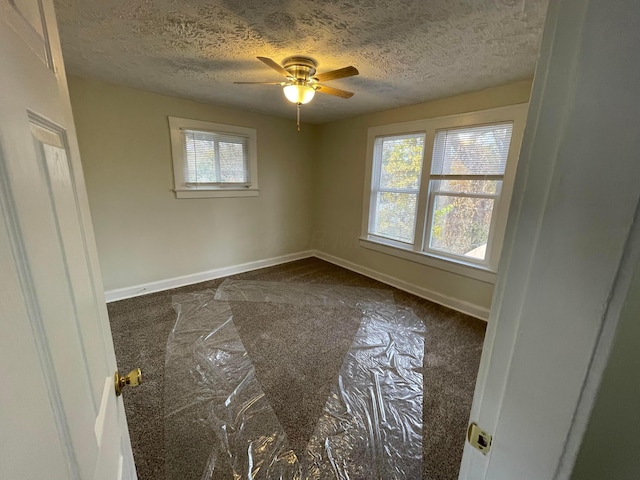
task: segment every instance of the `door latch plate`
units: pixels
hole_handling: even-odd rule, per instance
[[[488,453],[491,447],[492,439],[492,435],[484,431],[475,423],[470,423],[468,431],[468,440],[471,445],[485,455]]]

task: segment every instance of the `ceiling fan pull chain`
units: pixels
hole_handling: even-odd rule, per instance
[[[300,111],[301,103],[297,103],[297,132],[299,133],[301,132],[300,123]]]

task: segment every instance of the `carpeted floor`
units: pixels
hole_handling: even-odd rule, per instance
[[[398,306],[412,309],[425,323],[427,329],[424,358],[423,461],[423,480],[453,480],[457,478],[486,324],[481,321],[427,301],[315,258],[311,258],[278,266],[237,275],[229,278],[252,280],[315,283],[390,289]],[[216,288],[225,279],[219,279],[190,286],[112,303],[108,305],[109,314],[119,370],[124,372],[138,366],[143,370],[144,382],[140,387],[127,389],[123,393],[139,480],[164,480],[165,452],[163,395],[164,391],[164,370],[167,338],[176,320],[176,315],[171,306],[171,295]],[[313,428],[341,364],[357,326],[353,319],[343,319],[330,324],[305,328],[303,318],[297,328],[303,341],[296,346],[302,351],[306,345],[326,345],[319,354],[297,363],[298,370],[314,381],[300,382],[301,375],[292,376],[287,366],[306,356],[291,350],[280,361],[254,365],[263,388],[272,401],[272,405],[295,450],[303,448]],[[267,325],[269,318],[298,318],[286,310],[291,306],[271,305],[262,311],[252,310],[234,319],[249,353],[260,341],[259,325]],[[274,356],[282,350],[282,339],[280,345],[274,343]],[[328,317],[339,320],[341,316],[337,314]]]

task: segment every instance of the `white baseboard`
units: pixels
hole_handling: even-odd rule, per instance
[[[193,284],[250,271],[277,265],[314,256],[314,252],[311,250],[305,251],[237,265],[171,278],[128,287],[111,290],[105,292],[105,298],[107,303],[175,288]]]
[[[329,254],[315,250],[310,250],[292,254],[226,267],[211,270],[123,288],[106,291],[105,296],[107,303],[202,282],[214,279],[277,265],[314,256],[320,259],[374,279],[417,296],[480,319],[487,321],[489,314],[489,310],[483,307],[418,286]]]
[[[477,305],[457,298],[447,296],[422,287],[417,286],[391,276],[376,271],[371,269],[323,252],[315,250],[313,256],[384,283],[417,296],[485,321],[489,319],[489,309]]]

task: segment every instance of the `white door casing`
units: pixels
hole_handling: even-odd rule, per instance
[[[1,388],[0,393],[0,479],[83,479],[110,480],[136,478],[122,400],[116,397],[112,378],[116,365],[76,137],[69,100],[53,5],[50,0],[0,0],[0,249],[0,287],[3,333],[0,337]]]
[[[640,12],[635,1],[561,0],[550,3],[539,63],[537,68],[505,242],[470,419],[494,435],[491,451],[486,457],[466,444],[459,478],[466,480],[568,480],[611,345],[622,304],[629,293],[630,278],[640,259],[638,216],[640,165],[640,138],[636,130],[640,120],[640,56],[634,46],[640,21]]]

